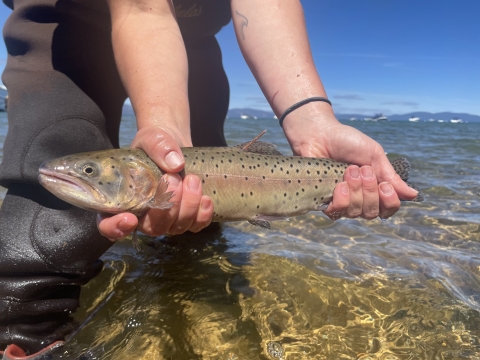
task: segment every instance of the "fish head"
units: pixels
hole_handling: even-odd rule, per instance
[[[76,206],[87,210],[113,214],[128,211],[138,214],[144,211],[145,204],[155,195],[156,185],[160,176],[158,168],[152,166],[153,162],[140,150],[122,149],[114,149],[70,155],[44,162],[40,167],[39,182],[48,190],[61,199]]]

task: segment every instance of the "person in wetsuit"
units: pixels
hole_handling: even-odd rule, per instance
[[[137,225],[142,232],[153,235],[178,234],[188,230],[199,231],[210,223],[213,211],[212,200],[203,195],[198,177],[192,175],[182,179],[177,175],[185,163],[179,146],[226,146],[222,128],[228,108],[229,88],[215,34],[233,18],[237,38],[243,54],[278,118],[292,105],[312,97],[327,97],[314,65],[307,38],[300,1],[180,0],[28,0],[3,0],[13,10],[3,29],[9,58],[2,78],[9,91],[8,131],[0,167],[0,184],[8,189],[0,214],[0,352],[7,347],[4,356],[46,353],[51,346],[58,345],[76,327],[69,314],[77,309],[80,287],[102,271],[102,263],[99,258],[115,241],[129,235]],[[43,189],[37,182],[38,168],[43,161],[73,153],[119,147],[118,133],[123,103],[128,96],[131,100],[139,128],[131,146],[141,148],[168,174],[169,190],[175,191],[177,204],[170,210],[151,210],[140,219],[128,213],[97,219],[96,215],[66,204]],[[363,134],[338,122],[330,105],[324,101],[310,101],[284,117],[283,128],[294,153],[305,156],[328,157],[362,166],[349,166],[344,181],[335,188],[334,200],[325,213],[332,217],[389,217],[399,209],[399,198],[413,198],[417,194],[396,176],[380,145]]]

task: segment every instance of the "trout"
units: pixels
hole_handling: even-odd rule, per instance
[[[341,182],[348,164],[325,158],[313,158],[282,155],[273,144],[258,141],[244,144],[234,147],[204,147],[182,148],[185,161],[185,166],[180,175],[195,174],[201,179],[204,194],[211,197],[214,208],[213,221],[220,222],[246,220],[253,224],[270,229],[269,221],[287,218],[318,210],[324,210],[332,199],[333,191],[337,183]],[[143,215],[149,208],[168,209],[172,206],[172,193],[166,191],[168,185],[162,177],[164,173],[141,149],[111,149],[71,155],[48,161],[42,164],[39,170],[39,182],[48,190],[61,199],[78,207],[97,212],[114,214],[124,212],[130,212],[138,216]],[[405,158],[393,160],[392,165],[403,180],[408,181],[410,166]],[[414,201],[422,201],[423,197],[420,193]]]

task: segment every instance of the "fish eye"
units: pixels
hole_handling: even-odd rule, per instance
[[[95,169],[92,165],[88,164],[87,164],[83,166],[82,171],[85,175],[89,176],[93,176],[95,173]]]

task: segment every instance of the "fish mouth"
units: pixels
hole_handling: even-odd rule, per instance
[[[40,184],[55,195],[65,200],[74,198],[83,197],[81,198],[87,197],[96,202],[104,202],[106,197],[93,186],[87,182],[77,177],[52,170],[42,165],[39,169],[39,175],[38,179]]]

